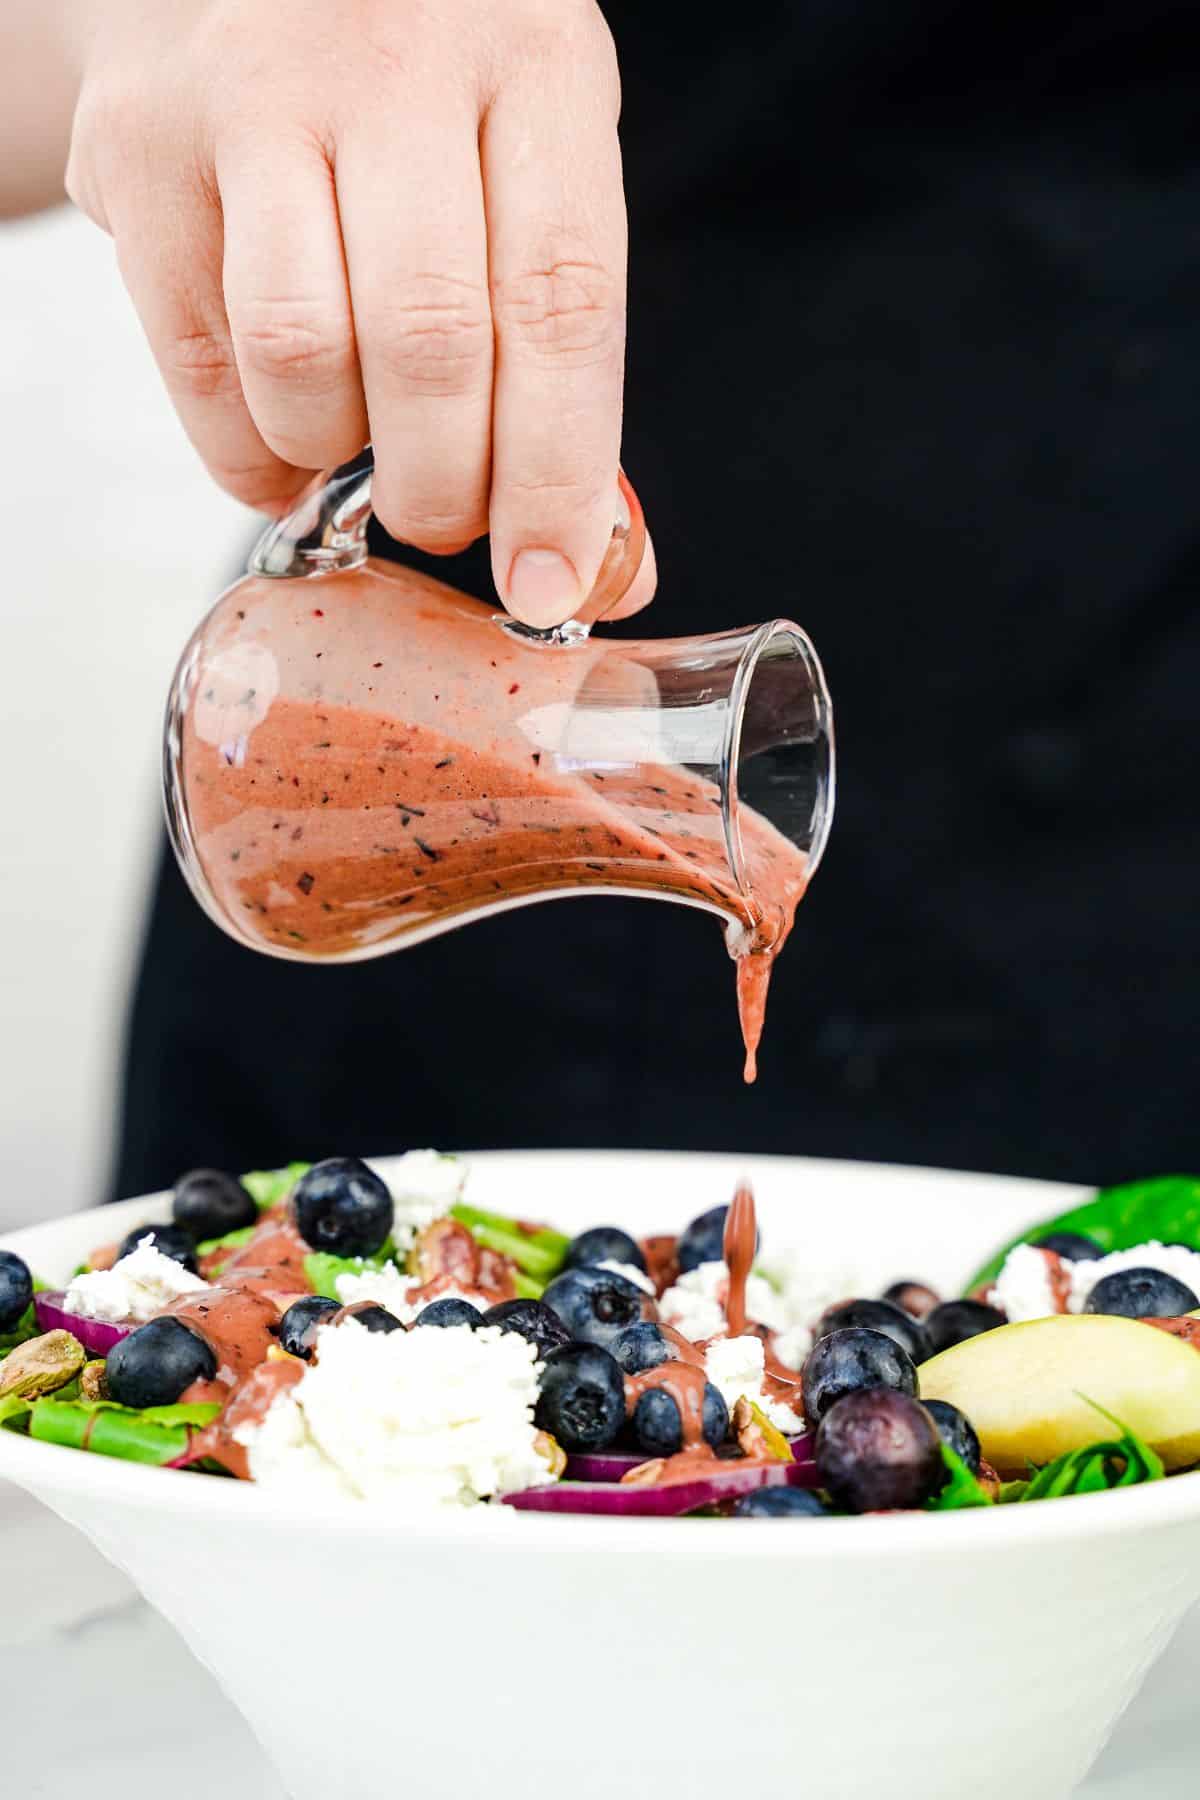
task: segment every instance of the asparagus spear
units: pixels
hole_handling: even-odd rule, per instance
[[[31,1408],[28,1433],[35,1439],[145,1464],[160,1465],[173,1461],[187,1451],[192,1428],[209,1423],[222,1410],[217,1402],[147,1409],[141,1412],[102,1402],[37,1400]]]
[[[524,1273],[543,1283],[548,1282],[561,1268],[571,1239],[548,1228],[531,1231],[523,1229],[515,1220],[459,1202],[451,1210],[451,1217],[470,1228],[477,1241],[484,1246],[511,1258]]]
[[[312,1166],[309,1162],[293,1162],[280,1170],[254,1171],[243,1174],[239,1179],[261,1210],[266,1210],[285,1199],[298,1179]]]

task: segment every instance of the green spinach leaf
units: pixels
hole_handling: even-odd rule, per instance
[[[942,1455],[947,1471],[947,1483],[926,1505],[926,1511],[943,1512],[990,1506],[992,1499],[958,1454],[948,1446],[942,1444]]]
[[[1001,1489],[1001,1503],[1020,1503],[1116,1489],[1165,1479],[1165,1468],[1156,1452],[1135,1433],[1093,1402],[1089,1402],[1099,1414],[1109,1421],[1120,1435],[1067,1453],[1040,1469],[1031,1469],[1029,1480],[1008,1482]]]
[[[18,1395],[14,1393],[0,1397],[0,1426],[6,1426],[11,1430],[25,1431],[32,1402]]]
[[[10,1332],[0,1333],[0,1361],[19,1345],[40,1334],[32,1302]]]

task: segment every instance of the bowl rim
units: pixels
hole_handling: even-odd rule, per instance
[[[412,1512],[354,1500],[313,1502],[300,1494],[268,1493],[245,1482],[166,1471],[41,1443],[7,1432],[0,1435],[0,1473],[53,1506],[59,1496],[70,1501],[69,1516],[86,1529],[86,1503],[156,1514],[183,1522],[310,1534],[402,1542],[407,1550],[446,1548],[459,1555],[476,1546],[547,1553],[779,1555],[831,1558],[1009,1550],[1190,1523],[1200,1528],[1200,1470],[1149,1485],[1026,1507],[968,1510],[951,1514],[894,1513],[869,1518],[831,1517],[781,1539],[772,1520],[743,1520],[734,1532],[720,1519],[656,1519],[522,1512],[502,1504]]]
[[[298,1531],[339,1538],[347,1534],[417,1549],[445,1547],[460,1555],[474,1545],[546,1554],[771,1555],[826,1558],[914,1556],[917,1552],[973,1555],[986,1545],[996,1552],[1190,1523],[1200,1526],[1200,1469],[1144,1486],[1039,1505],[933,1515],[909,1513],[827,1518],[781,1538],[773,1520],[743,1520],[735,1532],[719,1519],[625,1518],[601,1515],[526,1513],[502,1504],[411,1511],[377,1503],[264,1491],[245,1481],[194,1476],[82,1453],[0,1430],[0,1480],[8,1479],[54,1507],[61,1496],[71,1520],[87,1530],[86,1501],[201,1524],[238,1524],[250,1531]],[[461,1151],[464,1162],[592,1156],[624,1160],[694,1157],[705,1162],[795,1163],[811,1170],[827,1159],[675,1152],[676,1151]],[[89,1219],[119,1227],[127,1211],[165,1205],[170,1194],[158,1192],[0,1233],[0,1244],[20,1250],[22,1242],[68,1226],[76,1234]],[[904,1176],[1013,1185],[1011,1178],[903,1166]],[[1031,1180],[1021,1186],[1069,1196],[1078,1190]],[[855,1163],[856,1169],[891,1170],[893,1165]],[[383,1166],[394,1158],[367,1158]]]

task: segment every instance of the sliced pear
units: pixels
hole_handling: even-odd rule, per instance
[[[978,1432],[984,1457],[1004,1476],[1023,1476],[1029,1463],[1040,1465],[1114,1433],[1088,1400],[1112,1414],[1156,1450],[1170,1471],[1200,1462],[1200,1351],[1168,1333],[1125,1318],[1102,1315],[1063,1315],[996,1328],[952,1347],[920,1366],[920,1397],[951,1402],[967,1414]]]

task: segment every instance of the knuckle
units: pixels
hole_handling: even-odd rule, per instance
[[[84,158],[76,146],[72,145],[64,175],[64,189],[69,200],[81,214],[103,230],[108,230],[107,215],[91,173]]]
[[[624,307],[622,291],[610,272],[599,262],[566,256],[545,262],[544,266],[498,280],[493,290],[493,306],[497,327],[507,342],[533,355],[580,368],[620,359],[624,335]]]
[[[376,500],[376,511],[386,530],[396,539],[432,554],[448,555],[464,550],[487,531],[486,511],[481,503],[464,502],[461,506],[435,509],[413,501],[411,495],[390,498],[385,493]]]
[[[119,151],[130,141],[134,141],[143,124],[143,109],[134,94],[123,92],[107,73],[83,82],[72,121],[71,134],[72,153],[99,156],[106,148]]]
[[[548,54],[559,52],[570,53],[583,45],[591,46],[606,39],[611,43],[611,35],[600,7],[592,0],[524,0],[518,41]]]
[[[98,76],[86,82],[81,90],[72,121],[64,183],[68,196],[82,213],[104,229],[109,229],[103,197],[105,190],[122,181],[127,185],[140,177],[145,161],[144,145],[149,133],[146,110],[136,95],[123,93],[108,76]]]
[[[506,483],[509,492],[518,496],[533,499],[540,497],[559,502],[570,502],[583,511],[596,506],[609,497],[610,482],[607,487],[596,478],[585,473],[541,471],[513,475]]]
[[[240,308],[233,323],[239,362],[245,371],[265,380],[317,394],[328,393],[346,380],[351,371],[353,355],[349,327],[323,315],[307,303],[282,299],[255,300]]]
[[[415,389],[433,397],[458,395],[477,390],[489,375],[492,352],[492,324],[486,294],[479,285],[442,278],[425,278],[399,286],[383,309],[374,314],[367,325],[366,347],[386,378],[403,387]]]
[[[210,475],[223,490],[254,510],[272,514],[282,511],[297,497],[303,483],[294,470],[283,468],[274,460],[246,464],[224,462],[209,458],[207,464]]]
[[[512,473],[504,482],[504,508],[526,520],[553,520],[557,529],[572,529],[600,516],[611,516],[613,484],[611,478],[607,482],[595,471],[565,467],[557,469],[544,468]]]
[[[268,430],[259,425],[265,442],[275,455],[294,467],[324,469],[335,467],[359,454],[370,436],[365,414],[356,409],[340,411],[336,417],[314,417],[300,428],[289,431],[279,428]]]
[[[191,400],[229,399],[241,393],[241,382],[231,343],[223,333],[204,328],[178,333],[167,344],[164,353],[164,372],[171,391]]]
[[[614,35],[605,16],[597,6],[591,9],[595,34],[596,55],[606,74],[610,76],[615,88],[619,91],[620,80],[619,59]]]
[[[618,58],[612,32],[600,7],[591,0],[554,0],[551,6],[543,3],[528,6],[522,28],[515,38],[515,48],[524,67],[540,76],[568,67],[572,72],[585,71],[590,87],[611,100],[615,114],[620,104],[620,80]]]
[[[90,133],[77,114],[70,140],[64,178],[64,187],[68,197],[78,210],[99,225],[101,209],[97,191],[90,142]]]
[[[599,7],[589,3],[581,24],[581,49],[597,87],[613,101],[615,109],[619,111],[621,90],[618,55],[613,35],[608,23]]]

